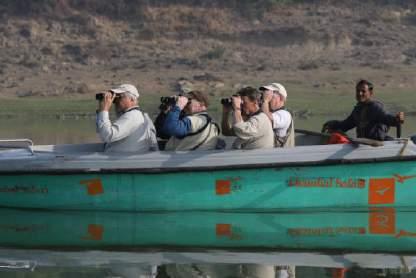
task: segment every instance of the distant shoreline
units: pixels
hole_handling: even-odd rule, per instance
[[[46,114],[39,111],[39,113],[18,113],[20,112],[12,113],[0,113],[0,119],[19,119],[31,118],[34,116],[41,119],[47,119],[68,120],[76,120],[91,119],[95,119],[96,113],[94,112],[65,112],[59,113],[61,112],[50,113]],[[346,114],[333,113],[317,114],[309,113],[305,116],[302,112],[300,113],[293,113],[295,118],[305,120],[319,117],[338,118],[342,119]],[[406,117],[412,117],[416,116],[416,111],[404,111]],[[211,113],[215,115],[217,113]],[[155,115],[158,113],[154,113]]]

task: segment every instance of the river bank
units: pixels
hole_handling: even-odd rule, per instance
[[[348,78],[342,86],[317,86],[313,87],[303,84],[298,84],[293,80],[282,81],[288,92],[286,107],[298,118],[307,119],[311,117],[342,117],[349,114],[356,102],[353,79]],[[95,117],[95,110],[97,106],[95,92],[86,95],[37,97],[33,96],[27,97],[0,97],[0,118],[6,119],[11,118],[30,117],[34,115],[39,118],[74,119],[86,119]],[[416,116],[416,104],[413,88],[401,88],[399,83],[396,88],[376,84],[374,90],[375,98],[384,103],[386,110],[392,113],[403,111],[409,116]],[[140,106],[153,117],[157,115],[161,96],[169,96],[179,93],[175,91],[166,91],[160,92],[142,90],[143,84],[137,84],[140,94]],[[207,92],[211,103],[209,110],[213,115],[221,113],[220,98],[232,95],[238,88],[225,91]],[[252,81],[247,84],[256,87],[267,82]],[[341,77],[341,72],[340,74],[333,78],[339,81]],[[271,78],[268,80],[277,80]],[[323,74],[322,72],[317,78]]]

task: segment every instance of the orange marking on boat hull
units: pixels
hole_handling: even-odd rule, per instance
[[[370,179],[369,182],[369,189],[368,204],[372,205],[379,204],[393,204],[395,201],[395,179],[393,178],[383,178],[381,179]]]
[[[216,195],[223,195],[230,194],[231,192],[231,181],[229,180],[216,180]]]
[[[416,177],[416,175],[404,176],[402,176],[398,174],[396,174],[392,175],[396,178],[398,182],[403,183],[407,180],[410,179],[411,179]]]
[[[91,196],[103,194],[104,192],[104,191],[101,179],[92,179],[90,180],[84,180],[80,181],[80,184],[88,186],[87,187],[87,191],[88,195],[93,195]]]

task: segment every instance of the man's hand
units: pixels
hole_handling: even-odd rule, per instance
[[[241,108],[242,101],[240,96],[232,96],[232,107],[234,111],[238,111],[242,109]]]
[[[339,121],[337,120],[330,120],[328,121],[323,124],[321,132],[324,133],[329,133],[334,131],[337,130],[336,125],[338,125]]]
[[[102,111],[109,111],[111,108],[113,102],[116,96],[116,95],[109,91],[106,91],[104,97],[99,103],[99,110]]]
[[[228,105],[224,105],[222,106],[223,108],[223,113],[228,114],[232,109],[231,110],[232,107]]]
[[[224,105],[223,103],[222,108],[223,114],[227,114],[232,110],[232,106],[230,105]]]
[[[189,100],[188,99],[187,97],[183,96],[179,96],[176,102],[176,105],[181,109],[179,110],[183,110],[186,105],[187,105]]]
[[[243,121],[241,108],[242,100],[240,96],[232,96],[232,105],[234,112],[233,114],[234,118],[234,124],[235,124],[239,123]]]
[[[264,113],[265,113],[272,123],[273,125],[273,116],[271,111],[270,110],[270,101],[272,100],[273,96],[273,91],[271,90],[265,90],[262,95],[263,103],[262,101],[261,108]]]
[[[396,114],[396,116],[400,124],[403,124],[404,122],[404,112],[400,112]]]
[[[263,102],[268,103],[272,100],[273,96],[273,91],[271,90],[265,90],[263,93]]]
[[[171,106],[169,105],[168,104],[164,110],[161,110],[161,112],[165,114],[169,113],[170,109],[171,111]]]

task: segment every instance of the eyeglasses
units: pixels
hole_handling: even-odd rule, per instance
[[[113,101],[114,103],[119,101],[127,95],[124,94],[116,94],[114,100]]]

